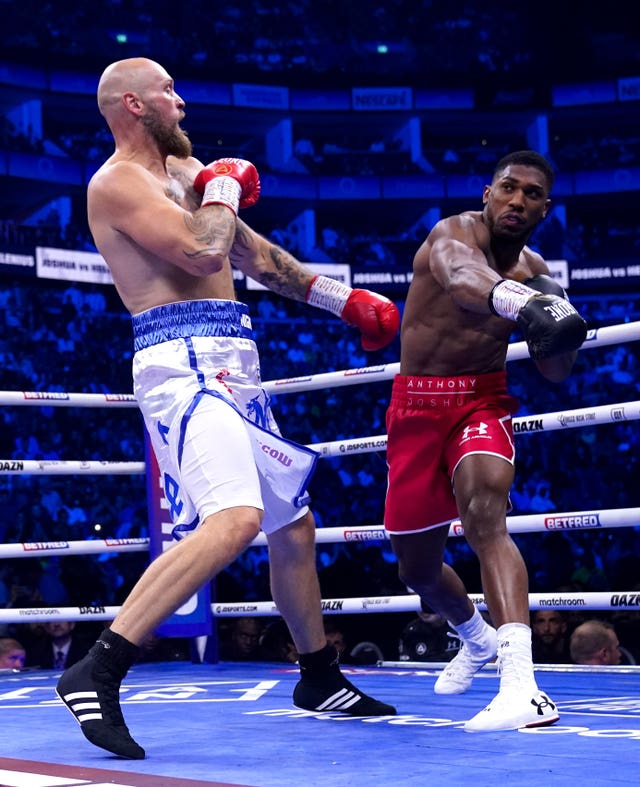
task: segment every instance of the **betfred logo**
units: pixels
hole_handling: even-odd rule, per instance
[[[579,529],[588,528],[596,528],[601,527],[599,516],[597,513],[587,513],[569,516],[553,516],[544,518],[544,525],[547,530]]]
[[[26,400],[69,400],[69,394],[62,392],[23,392],[24,398]]]
[[[385,531],[382,529],[374,529],[344,530],[344,537],[346,541],[380,541],[385,540]]]
[[[44,551],[58,549],[69,549],[69,543],[65,541],[60,542],[35,542],[25,543],[22,545],[25,552],[36,551]]]

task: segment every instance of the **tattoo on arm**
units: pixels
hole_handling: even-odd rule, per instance
[[[291,254],[272,244],[269,248],[269,255],[276,271],[265,271],[260,277],[260,283],[283,296],[304,302],[311,278],[309,274]]]
[[[257,263],[254,277],[263,285],[276,293],[295,300],[304,301],[309,284],[313,275],[290,253],[268,241],[262,241],[259,248],[256,247],[256,238],[241,221],[237,221],[236,234],[230,254],[231,263],[242,269],[248,257],[262,257],[264,264]]]
[[[216,255],[227,255],[234,236],[234,231],[232,214],[226,215],[227,211],[217,213],[196,211],[195,213],[185,213],[184,218],[185,224],[189,232],[193,234],[198,242],[205,245],[199,252],[192,253],[185,251],[185,255],[191,259]]]

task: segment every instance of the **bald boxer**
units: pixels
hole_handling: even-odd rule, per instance
[[[259,360],[247,307],[235,298],[232,265],[278,294],[330,311],[360,331],[365,350],[380,349],[393,340],[399,327],[398,310],[390,300],[366,290],[354,290],[309,270],[289,253],[260,236],[238,217],[238,210],[253,206],[260,197],[260,178],[253,163],[230,157],[205,166],[192,156],[191,142],[180,125],[186,104],[176,92],[173,79],[160,64],[141,57],[112,63],[102,74],[98,87],[98,106],[113,135],[116,150],[91,179],[88,190],[88,217],[94,241],[110,268],[119,295],[132,316],[134,340],[133,386],[159,465],[177,542],[149,566],[87,657],[63,673],[56,690],[90,742],[122,757],[143,758],[146,752],[129,734],[119,703],[119,687],[145,638],[169,615],[236,558],[263,528],[269,544],[272,596],[290,630],[298,652],[301,677],[294,690],[293,704],[313,711],[336,711],[358,716],[395,714],[395,708],[361,693],[339,670],[336,651],[325,642],[315,561],[314,522],[305,488],[316,461],[315,453],[282,438],[261,384]]]

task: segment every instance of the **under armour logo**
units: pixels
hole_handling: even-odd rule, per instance
[[[545,708],[547,708],[551,711],[554,711],[556,708],[555,704],[545,695],[541,693],[538,695],[539,699],[535,697],[531,699],[531,704],[537,708],[537,714],[540,716],[544,715]]]
[[[486,436],[488,432],[488,425],[481,421],[477,427],[466,426],[463,431],[463,441],[469,440],[472,435],[477,437],[480,436]]]
[[[101,640],[97,640],[96,644],[100,644],[101,645],[106,649],[110,649],[111,647],[112,646],[108,643]]]

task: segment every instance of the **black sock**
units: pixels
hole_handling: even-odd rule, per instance
[[[320,676],[329,672],[335,671],[338,667],[338,654],[334,646],[328,644],[320,650],[313,652],[299,655],[298,661],[302,675],[306,677]]]
[[[138,658],[139,647],[130,642],[125,638],[109,629],[105,629],[89,652],[98,663],[122,679]]]

